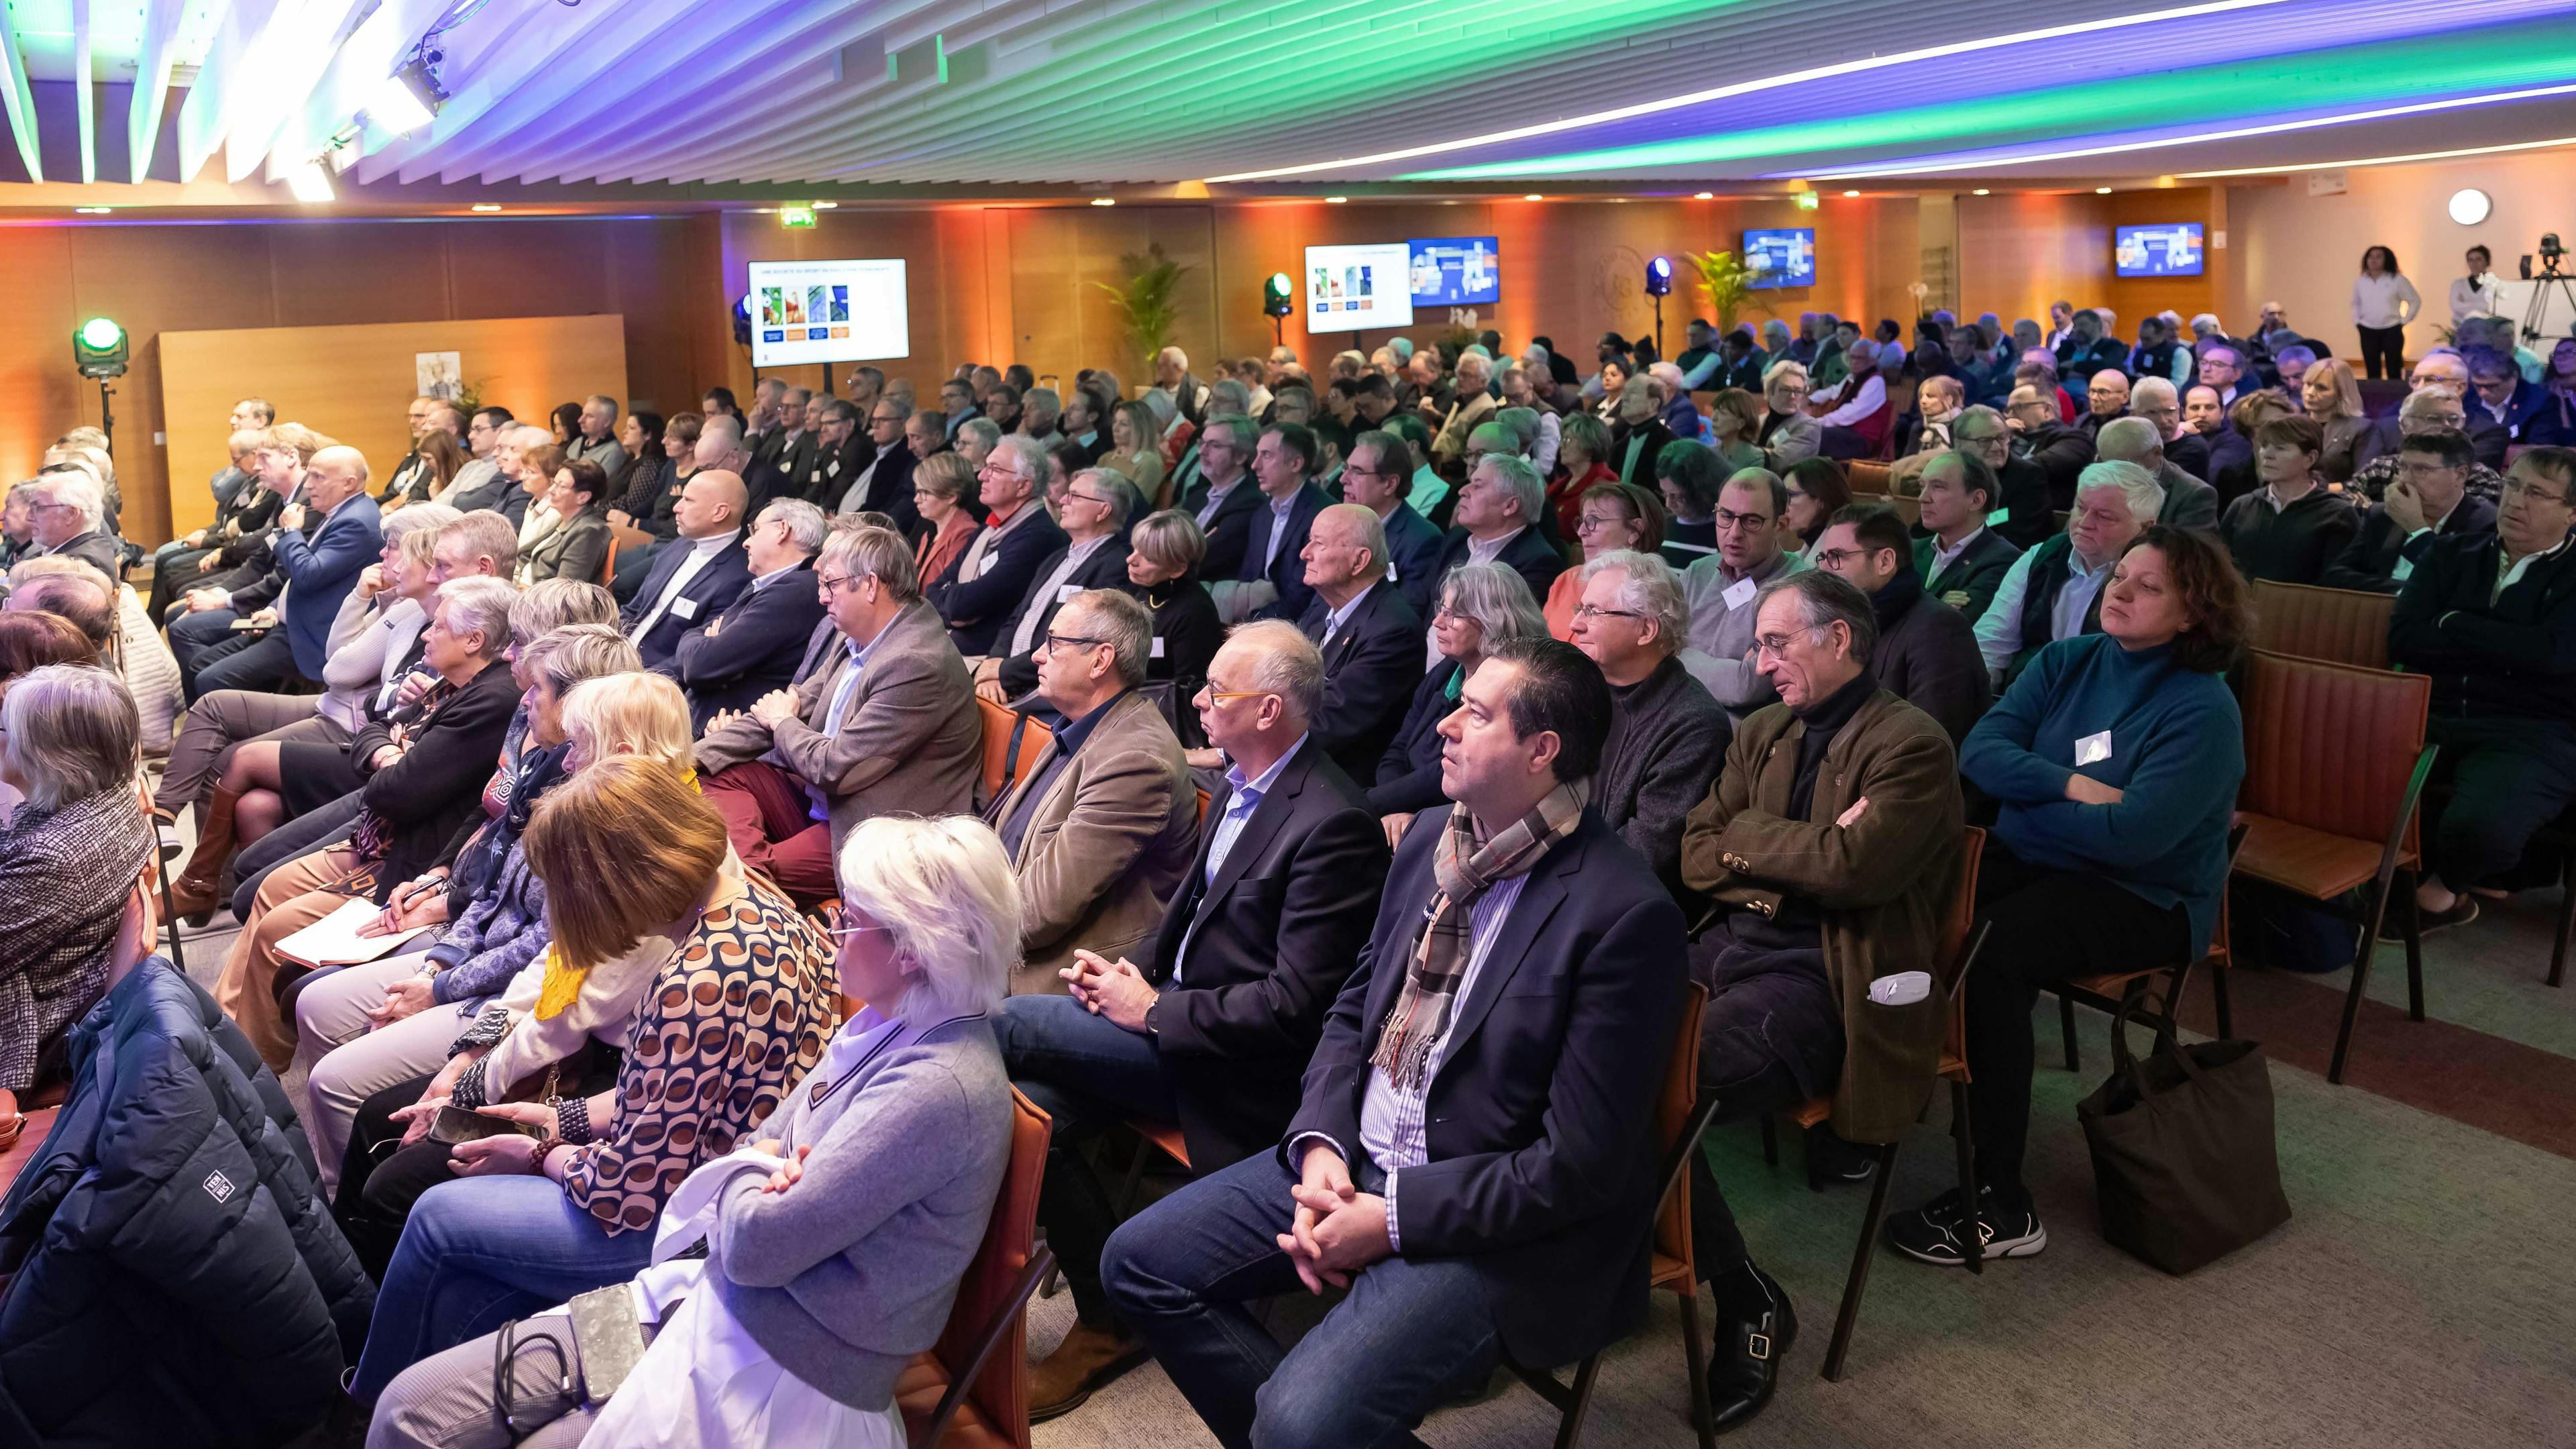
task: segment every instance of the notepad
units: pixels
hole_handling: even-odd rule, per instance
[[[425,925],[377,936],[360,936],[359,929],[380,915],[382,909],[367,899],[351,899],[328,916],[278,942],[277,954],[312,968],[358,964],[380,959],[432,927]]]

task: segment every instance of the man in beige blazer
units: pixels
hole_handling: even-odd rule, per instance
[[[1036,652],[1039,696],[1063,716],[1046,754],[984,814],[1011,853],[1022,893],[1024,963],[1011,982],[1014,994],[1065,993],[1058,973],[1081,947],[1115,960],[1145,953],[1160,926],[1163,909],[1197,854],[1197,798],[1181,744],[1153,701],[1137,689],[1145,679],[1152,640],[1151,617],[1141,603],[1123,592],[1091,589],[1059,608]]]
[[[726,819],[729,837],[743,864],[774,879],[802,907],[837,895],[833,864],[840,843],[858,822],[883,814],[935,815],[971,812],[980,771],[981,725],[969,675],[939,616],[922,598],[910,545],[887,529],[863,528],[831,533],[814,568],[815,584],[841,639],[797,685],[762,696],[747,709],[711,716],[695,753],[707,800]]]

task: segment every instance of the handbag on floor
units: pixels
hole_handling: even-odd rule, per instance
[[[2170,1274],[2183,1275],[2263,1236],[2290,1216],[2277,1165],[2273,1096],[2265,1056],[2255,1041],[2213,1041],[2187,1045],[2159,1030],[2147,1056],[2133,1057],[2128,1042],[2129,1013],[2124,1009],[2113,1021],[2113,1070],[2106,1081],[2076,1109],[2093,1161],[2102,1230],[2106,1240]]]

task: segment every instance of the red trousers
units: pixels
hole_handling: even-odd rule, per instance
[[[702,781],[704,798],[725,820],[729,839],[744,866],[770,877],[800,907],[811,908],[838,895],[828,824],[810,819],[811,799],[801,778],[763,760],[731,766]]]

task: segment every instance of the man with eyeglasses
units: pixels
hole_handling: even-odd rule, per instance
[[[2509,443],[2523,441],[2523,428],[2547,400],[2547,389],[2525,379],[2518,363],[2510,354],[2484,346],[2466,351],[2473,413],[2500,425]]]
[[[2351,543],[2328,566],[2317,582],[2325,587],[2396,595],[2441,538],[2492,535],[2496,528],[2496,505],[2469,491],[2475,453],[2464,436],[2448,429],[2410,433],[2395,463],[2395,473],[2376,504],[2371,505]]]
[[[1813,567],[1839,576],[1869,596],[1879,636],[1870,667],[1883,686],[1938,721],[1956,747],[1991,702],[1990,687],[1971,621],[1928,588],[1913,558],[1918,545],[1893,509],[1879,504],[1853,504],[1836,511],[1813,551]],[[1961,461],[1954,453],[1947,457],[1954,472]],[[1945,478],[1945,486],[1953,493],[1965,491]]]
[[[868,415],[868,442],[873,454],[853,473],[848,474],[836,500],[826,505],[835,515],[870,510],[898,519],[908,514],[917,521],[918,512],[912,501],[912,478],[919,459],[911,450],[904,435],[908,412],[897,398],[879,396]]]
[[[2071,506],[2077,475],[2094,460],[2093,436],[2061,420],[2059,408],[2051,393],[2062,397],[2062,390],[2044,389],[2032,383],[2021,383],[2012,390],[2004,412],[2011,435],[2010,456],[2033,464],[2043,476],[2052,508]]]
[[[910,545],[889,530],[867,527],[831,533],[813,570],[787,574],[784,585],[807,578],[842,643],[797,685],[762,694],[745,709],[721,711],[710,718],[694,753],[707,802],[725,818],[729,840],[744,865],[768,875],[801,907],[811,908],[837,895],[833,864],[840,844],[859,822],[883,814],[934,816],[970,812],[981,775],[982,729],[966,670],[936,613],[921,599]]]
[[[1565,566],[1562,554],[1544,537],[1536,522],[1545,505],[1544,481],[1530,463],[1510,452],[1494,452],[1478,457],[1455,501],[1454,525],[1446,536],[1436,572],[1440,577],[1468,562],[1500,562],[1514,569],[1530,585],[1532,598],[1543,600]]]
[[[1977,437],[1987,447],[1974,447],[1964,438],[1959,449],[1934,455],[1924,466],[1919,481],[1919,524],[1928,533],[1911,544],[1912,573],[1921,581],[1923,593],[1957,612],[1971,626],[1984,614],[2002,580],[2022,551],[1996,529],[1998,481],[1988,458],[1988,450],[2001,451],[2001,422],[1988,412],[1978,423],[1995,431]]]
[[[1342,474],[1344,501],[1366,507],[1377,516],[1384,535],[1389,576],[1420,617],[1428,619],[1445,541],[1441,532],[1409,503],[1412,449],[1393,431],[1365,431],[1356,436]]]
[[[459,469],[444,493],[431,499],[468,512],[491,507],[498,503],[507,484],[501,479],[495,453],[501,435],[515,425],[513,416],[507,408],[492,406],[474,411],[463,438],[471,456]]]
[[[1069,478],[1058,521],[1067,539],[1065,546],[1037,565],[1030,585],[1000,633],[994,655],[972,662],[978,695],[1000,705],[1021,698],[1037,687],[1036,651],[1061,606],[1089,589],[1113,589],[1125,586],[1130,545],[1128,527],[1138,507],[1138,494],[1126,477],[1107,469],[1080,469]]]
[[[1609,550],[1583,564],[1581,598],[1572,615],[1569,640],[1599,667],[1611,694],[1612,716],[1590,798],[1606,824],[1645,859],[1666,887],[1679,895],[1679,848],[1685,817],[1706,795],[1722,764],[1733,729],[1727,713],[1681,662],[1690,627],[1679,576],[1661,557],[1629,550]]]
[[[1177,505],[1194,516],[1207,542],[1199,573],[1205,579],[1232,583],[1241,567],[1252,529],[1253,514],[1262,506],[1262,491],[1252,480],[1250,471],[1260,430],[1248,415],[1219,415],[1210,417],[1197,438],[1199,476]]]
[[[2392,662],[2433,680],[2428,734],[2453,790],[2426,834],[2428,868],[2415,895],[2427,930],[2466,923],[2479,913],[2475,891],[2505,884],[2537,830],[2576,804],[2576,549],[2570,548],[2570,528],[2576,525],[2576,449],[2538,445],[2516,458],[2506,475],[2494,535],[2439,538],[2399,592],[2389,636]]]
[[[1224,782],[1203,814],[1195,858],[1146,949],[1132,960],[1083,950],[1061,974],[1072,995],[1014,995],[996,1021],[996,1036],[1014,1083],[1056,1122],[1037,1212],[1075,1301],[1076,1325],[1030,1373],[1030,1419],[1040,1421],[1071,1410],[1145,1354],[1141,1338],[1112,1309],[1100,1284],[1100,1253],[1116,1218],[1084,1149],[1101,1131],[1138,1119],[1180,1128],[1193,1175],[1202,1177],[1276,1148],[1299,1101],[1300,1081],[1331,1006],[1356,964],[1376,913],[1389,856],[1362,793],[1310,734],[1325,688],[1323,661],[1310,641],[1281,620],[1237,625],[1208,666],[1206,684],[1193,701],[1206,735],[1228,761]]]
[[[1066,535],[1036,496],[1048,473],[1045,449],[1033,439],[1016,435],[1000,440],[977,473],[980,499],[989,511],[985,528],[975,535],[953,572],[928,587],[927,600],[949,621],[951,637],[961,655],[976,658],[993,652],[1015,605],[1026,594],[1040,564],[1067,546]],[[917,414],[908,427],[921,426]]]
[[[1711,658],[1700,678],[1737,724],[1775,698],[1767,677],[1758,670],[1752,656],[1755,596],[1770,582],[1808,567],[1807,561],[1787,548],[1787,489],[1781,477],[1763,469],[1745,469],[1734,474],[1722,487],[1713,517],[1718,552],[1694,561],[1682,575],[1690,619],[1689,638]]]
[[[1296,627],[1320,649],[1326,680],[1322,700],[1310,719],[1315,741],[1362,787],[1375,783],[1379,761],[1401,724],[1422,674],[1417,651],[1424,624],[1403,593],[1386,576],[1387,543],[1375,512],[1357,502],[1329,505],[1317,515],[1301,553],[1304,581],[1314,595]]]
[[[2442,347],[2419,359],[2409,377],[2410,393],[2397,414],[2376,419],[2355,441],[2355,470],[2364,470],[2381,458],[2393,456],[2401,449],[2404,435],[2414,426],[2431,421],[2464,432],[2471,442],[2477,461],[2502,473],[2509,440],[2504,426],[2482,408],[2472,411],[2469,367],[2457,351]]]
[[[2162,377],[2141,378],[2131,393],[2130,415],[2152,424],[2163,441],[2165,459],[2190,477],[2205,483],[2212,481],[2212,467],[2208,444],[2197,430],[2184,427],[2179,389]]]
[[[1955,752],[1940,723],[1886,689],[1874,673],[1878,642],[1873,603],[1846,579],[1819,569],[1775,579],[1752,606],[1758,663],[1780,701],[1741,723],[1713,791],[1688,817],[1681,848],[1682,882],[1713,900],[1721,915],[1692,949],[1692,972],[1712,991],[1702,1019],[1698,1090],[1721,1120],[1757,1119],[1801,1101],[1830,1094],[1832,1136],[1853,1144],[1892,1144],[1911,1128],[1934,1083],[1948,1001],[1938,931],[1956,887],[1964,818]],[[1767,1406],[1798,1323],[1786,1290],[1755,1264],[1704,1154],[1692,1153],[1692,1254],[1717,1310],[1720,1340],[1707,1376],[1718,1431],[1739,1427]]]
[[[809,644],[828,611],[813,582],[813,561],[827,539],[828,523],[819,509],[803,500],[781,499],[765,508],[743,539],[751,582],[718,617],[680,636],[674,655],[660,670],[681,684],[690,702],[693,728],[703,733],[715,713],[747,709],[760,698],[791,683]]]
[[[2076,425],[2089,437],[2098,437],[2100,427],[2113,419],[2127,415],[2131,393],[2131,385],[2125,373],[2115,369],[2094,372],[2089,382],[2087,392],[2088,410]]]

